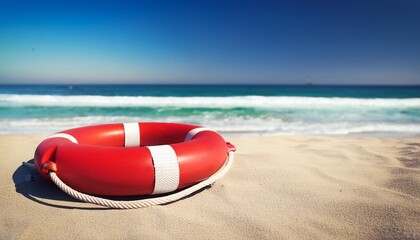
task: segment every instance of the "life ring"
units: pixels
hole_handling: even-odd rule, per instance
[[[136,122],[136,123],[111,124],[81,127],[63,131],[48,137],[40,143],[35,152],[34,160],[37,170],[48,179],[50,170],[55,172],[58,177],[69,186],[81,192],[95,195],[114,196],[129,196],[167,193],[193,185],[208,178],[224,165],[229,151],[235,151],[235,147],[231,143],[226,143],[222,136],[212,130],[189,124],[169,123]]]

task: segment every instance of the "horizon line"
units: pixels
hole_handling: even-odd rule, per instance
[[[272,83],[229,83],[225,84],[217,83],[111,83],[107,83],[45,83],[0,83],[0,86],[99,86],[137,86],[294,86],[315,87],[319,86],[321,87],[325,87],[329,86],[334,87],[391,87],[399,86],[404,87],[420,87],[420,83],[418,84],[346,84],[336,84],[338,83],[330,84],[313,84],[290,84],[278,83],[280,84]]]

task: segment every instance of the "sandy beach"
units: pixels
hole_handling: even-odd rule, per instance
[[[134,210],[112,210],[75,200],[65,194],[52,183],[45,180],[35,172],[22,166],[21,162],[31,160],[35,149],[44,136],[35,135],[31,136],[0,136],[0,239],[420,239],[420,138],[370,138],[299,136],[246,136],[227,139],[236,145],[237,151],[233,167],[227,175],[211,187],[180,201],[166,205]]]

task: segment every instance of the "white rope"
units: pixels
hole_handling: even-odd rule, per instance
[[[229,151],[227,160],[224,166],[217,172],[207,179],[192,186],[178,192],[165,196],[147,199],[129,201],[125,201],[111,200],[90,195],[79,192],[71,188],[59,179],[55,172],[48,172],[53,182],[63,191],[74,198],[87,202],[111,208],[126,209],[132,209],[164,204],[176,201],[193,193],[211,184],[220,179],[228,172],[232,165],[234,160],[234,153]]]

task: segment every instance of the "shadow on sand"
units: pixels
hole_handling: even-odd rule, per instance
[[[37,171],[24,165],[20,165],[13,174],[12,177],[15,184],[16,191],[32,201],[48,206],[52,207],[68,209],[100,210],[107,210],[106,208],[96,207],[78,207],[67,205],[65,204],[68,203],[80,202],[80,201],[71,197],[65,193],[60,190],[52,181],[49,181],[41,176]],[[63,204],[58,204],[50,203],[50,201],[45,201],[42,199],[49,200],[54,200],[58,202],[62,202]],[[34,164],[33,159],[26,162]]]
[[[73,198],[62,191],[51,181],[49,181],[40,175],[36,170],[23,165],[22,165],[17,168],[12,177],[15,184],[16,191],[31,200],[38,203],[46,206],[67,209],[96,210],[112,210],[112,209],[99,206],[95,207],[84,207],[70,206],[75,202],[82,202]],[[138,196],[128,197],[104,197],[112,200],[131,201],[152,198],[168,195],[169,194],[163,194],[161,195]],[[191,197],[207,189],[211,188],[212,184],[206,187],[197,191],[174,202]],[[49,201],[45,201],[42,199],[51,200],[64,203],[60,204],[50,203]],[[27,161],[27,163],[34,163],[32,159]],[[67,202],[71,205],[66,205]],[[163,204],[167,205],[172,203]]]

